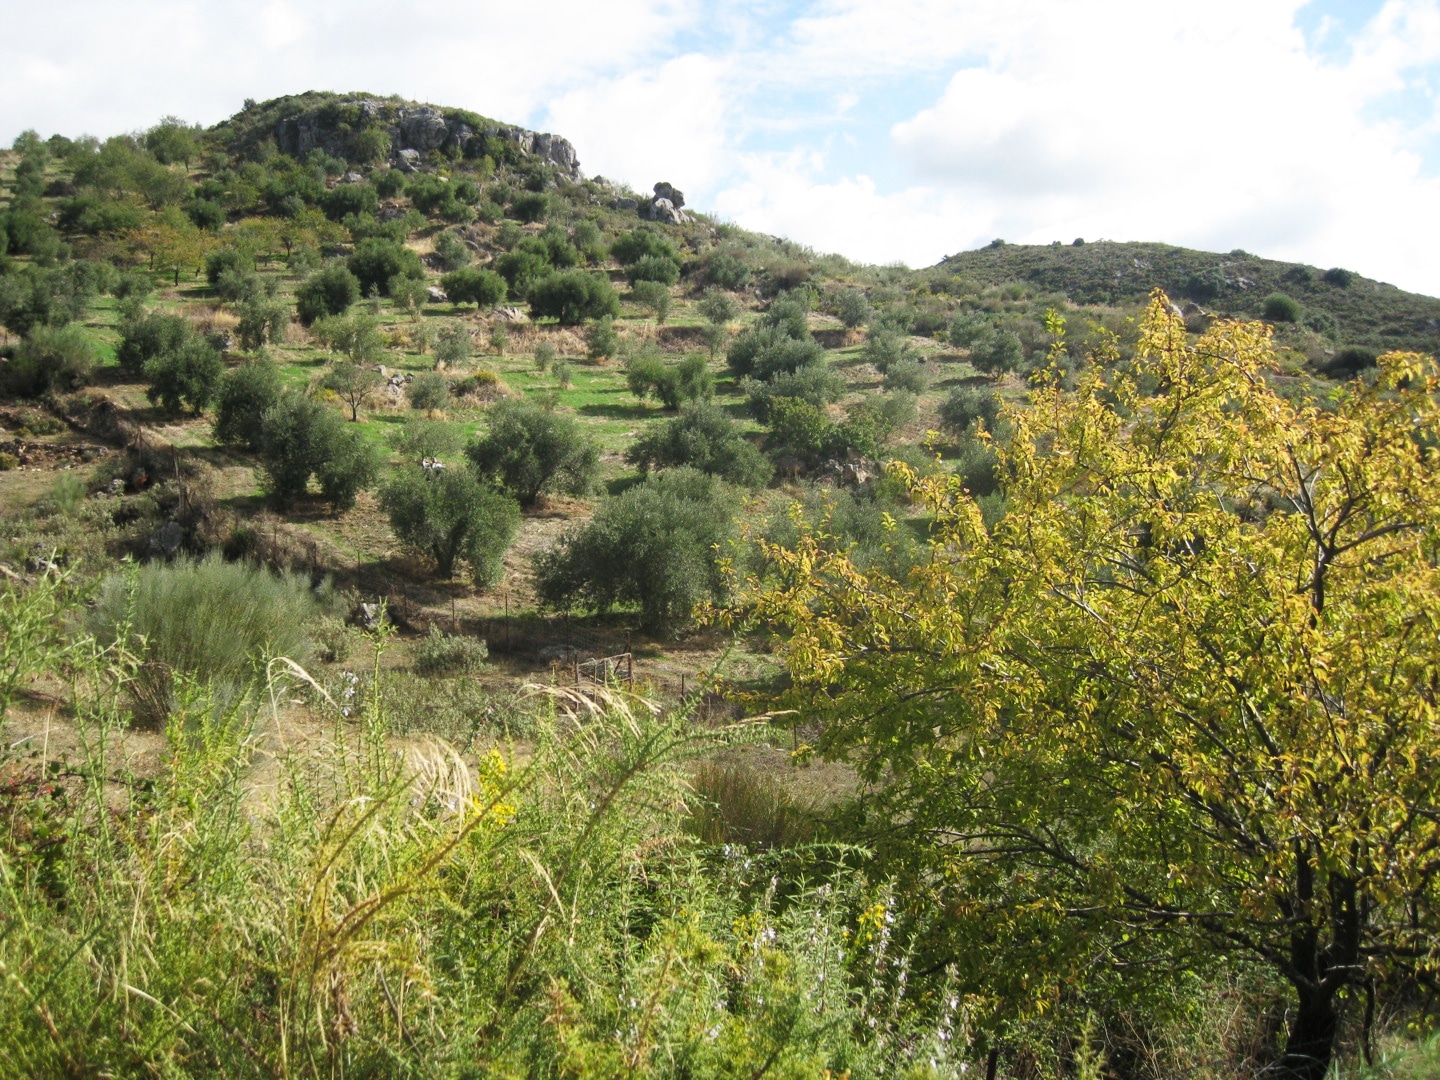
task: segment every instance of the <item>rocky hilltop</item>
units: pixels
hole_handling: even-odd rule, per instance
[[[364,94],[344,95],[309,92],[248,105],[242,112],[217,127],[216,132],[229,138],[235,150],[253,149],[268,138],[279,151],[299,158],[317,149],[348,162],[387,163],[400,168],[416,169],[434,152],[453,159],[477,159],[488,156],[498,162],[537,157],[568,179],[583,179],[575,147],[563,137],[498,122],[468,111]]]

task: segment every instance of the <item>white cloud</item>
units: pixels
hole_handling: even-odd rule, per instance
[[[146,126],[167,113],[211,124],[237,110],[241,101],[312,89],[397,93],[556,131],[573,141],[585,168],[646,188],[664,178],[685,189],[692,205],[853,258],[922,264],[989,240],[1152,239],[1343,266],[1440,295],[1440,265],[1426,248],[1440,197],[1440,140],[1440,0],[1391,0],[1361,29],[1323,21],[1324,56],[1310,55],[1295,21],[1303,0],[1214,0],[1204,5],[1155,4],[1150,0],[1063,4],[1040,0],[811,0],[797,11],[769,0],[556,0],[542,9],[436,0],[412,13],[375,0],[266,0],[252,9],[192,0],[63,0],[55,6],[11,5],[0,50],[0,141],[26,129],[105,135]]]
[[[22,129],[106,135],[147,126],[168,113],[211,124],[237,111],[245,97],[260,99],[312,89],[393,93],[467,108],[522,124],[553,96],[649,60],[697,16],[693,0],[613,0],[601,6],[582,0],[552,0],[541,13],[524,5],[477,5],[459,0],[433,0],[422,9],[401,9],[380,0],[273,0],[262,9],[179,0],[140,0],[122,5],[96,0],[69,0],[58,5],[10,5],[0,55],[0,137],[7,142]],[[40,84],[27,81],[26,73],[38,70],[51,76]]]
[[[624,181],[644,193],[658,180],[669,180],[688,193],[687,201],[693,204],[695,194],[711,191],[727,170],[727,64],[691,53],[657,66],[566,93],[551,102],[544,119],[546,129],[568,134],[577,145],[585,172]]]
[[[1201,8],[1169,9],[1158,19],[1152,4],[1126,0],[1108,4],[1102,18],[1091,5],[912,4],[883,12],[863,3],[836,4],[797,31],[811,62],[827,64],[858,55],[872,39],[884,63],[980,54],[984,60],[954,73],[938,100],[891,128],[891,147],[910,172],[906,189],[883,194],[862,176],[827,176],[780,158],[746,160],[746,175],[716,201],[736,221],[858,257],[923,264],[998,236],[1026,243],[1075,237],[1161,240],[1220,250],[1242,247],[1270,256],[1349,266],[1415,290],[1440,294],[1440,272],[1426,239],[1440,199],[1440,181],[1422,175],[1411,132],[1365,118],[1366,104],[1397,86],[1395,73],[1433,60],[1440,12],[1433,0],[1392,0],[1357,41],[1352,60],[1337,66],[1309,56],[1292,20],[1300,4],[1291,0],[1221,0]],[[916,29],[913,36],[893,33],[896,22]]]

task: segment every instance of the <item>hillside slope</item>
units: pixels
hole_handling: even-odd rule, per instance
[[[1221,254],[1157,243],[1101,243],[1034,245],[1000,244],[947,256],[938,267],[988,287],[1018,280],[1044,292],[1061,294],[1078,305],[1131,305],[1140,302],[1154,288],[1164,289],[1173,299],[1194,301],[1214,313],[1247,318],[1261,318],[1266,297],[1281,292],[1301,303],[1302,322],[1334,341],[1379,351],[1401,349],[1440,352],[1440,299],[1410,293],[1341,268],[1325,269],[1268,259],[1239,250]]]

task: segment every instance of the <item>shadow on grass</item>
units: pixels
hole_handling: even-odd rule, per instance
[[[644,474],[631,474],[614,478],[605,482],[604,487],[609,496],[617,496],[634,487],[644,482],[645,478]]]
[[[626,405],[602,403],[591,403],[578,406],[576,411],[583,415],[629,420],[642,420],[658,416],[671,415],[644,404]]]

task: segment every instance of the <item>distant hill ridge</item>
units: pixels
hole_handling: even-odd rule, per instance
[[[938,267],[986,286],[1018,281],[1085,305],[1133,305],[1158,287],[1178,301],[1192,301],[1217,314],[1256,318],[1263,316],[1266,298],[1280,292],[1300,303],[1306,324],[1347,344],[1376,350],[1415,349],[1440,354],[1440,299],[1411,293],[1342,268],[1325,269],[1264,258],[1239,250],[1221,254],[1151,242],[1077,242],[1070,244],[1026,245],[998,242],[981,249],[946,256]]]

